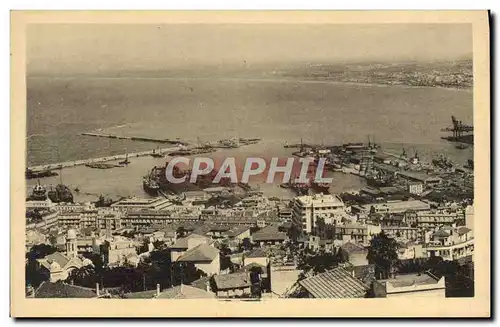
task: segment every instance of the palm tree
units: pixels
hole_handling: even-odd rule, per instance
[[[397,252],[397,242],[393,238],[389,238],[383,231],[381,233],[373,237],[370,243],[367,259],[370,264],[375,264],[375,269],[376,275],[381,279],[385,279],[389,277],[389,273],[391,273],[398,259]]]

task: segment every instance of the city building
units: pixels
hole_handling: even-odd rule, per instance
[[[37,259],[40,271],[47,277],[50,282],[55,282],[59,280],[66,280],[73,269],[78,269],[88,263],[81,260],[77,255],[77,241],[76,232],[73,230],[68,230],[66,244],[66,253],[56,252],[49,255],[41,259]]]
[[[442,228],[433,233],[429,242],[425,246],[424,250],[426,251],[428,257],[439,256],[445,260],[451,261],[473,255],[474,251],[474,238],[473,231],[465,226],[460,227]]]
[[[421,183],[427,187],[428,186],[432,187],[441,184],[442,180],[440,177],[436,176],[428,175],[424,173],[411,171],[399,171],[395,174],[400,177],[409,181]]]
[[[192,233],[185,237],[178,238],[176,242],[170,246],[171,256],[171,262],[178,261],[176,260],[187,252],[187,251],[192,249],[201,244],[212,245],[213,241],[209,238],[205,236],[196,234]]]
[[[287,234],[279,231],[278,227],[274,225],[269,225],[252,234],[251,237],[252,242],[260,246],[271,245],[277,245],[282,244],[288,240]]]
[[[230,273],[232,274],[218,275],[214,276],[215,283],[216,287],[216,293],[217,297],[242,297],[246,295],[249,296],[251,293],[251,287],[252,285],[249,273],[242,271],[243,272]]]
[[[351,242],[367,245],[373,237],[375,235],[381,233],[381,226],[379,225],[355,223],[343,223],[337,224],[325,223],[322,218],[317,220],[316,228],[314,234],[321,237],[321,239],[327,239],[340,240],[342,243]]]
[[[388,235],[397,238],[402,238],[402,239],[415,241],[419,239],[420,234],[418,228],[411,227],[407,226],[385,226],[381,228],[383,232]]]
[[[169,200],[163,197],[152,198],[148,198],[128,197],[130,198],[123,199],[112,204],[111,203],[111,208],[115,210],[129,211],[130,210],[146,210],[159,211],[167,209],[173,205]]]
[[[185,263],[192,263],[198,269],[202,271],[209,276],[220,273],[220,255],[219,250],[211,245],[205,244],[199,244],[183,253],[180,257],[177,258],[176,262]]]
[[[439,278],[429,273],[424,274],[407,274],[397,275],[396,278],[378,281],[374,283],[375,297],[385,297],[389,298],[396,297],[403,297],[407,298],[411,297],[418,298],[445,298],[445,277]]]
[[[419,195],[423,193],[424,188],[422,183],[418,182],[409,182],[407,186],[408,186],[408,192],[411,194]]]
[[[373,212],[379,214],[386,214],[403,213],[410,210],[417,211],[421,211],[430,210],[430,204],[419,200],[410,200],[406,201],[396,201],[381,203],[375,203],[356,206],[352,206],[353,213],[366,214]]]
[[[336,221],[340,222],[345,215],[345,207],[343,201],[338,196],[318,194],[311,196],[301,196],[294,199],[292,208],[293,222],[296,227],[307,233],[312,233],[316,226],[316,222],[318,218],[323,218],[326,223],[332,223]]]
[[[460,210],[431,210],[418,212],[417,211],[414,224],[418,227],[428,228],[432,228],[442,226],[452,226],[458,222],[465,220],[464,212]]]
[[[339,267],[299,281],[299,285],[303,288],[302,291],[304,295],[303,297],[312,298],[362,298],[366,297],[369,287],[358,279],[354,277],[352,273],[341,267]]]

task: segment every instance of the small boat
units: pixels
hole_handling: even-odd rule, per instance
[[[152,157],[158,158],[162,158],[165,156],[159,152],[156,152],[156,150],[153,150],[151,154]]]
[[[456,145],[455,148],[460,149],[467,149],[468,147],[469,146],[463,143],[460,144]]]
[[[120,165],[127,165],[131,162],[128,160],[128,154],[126,154],[126,156],[124,160],[119,162]]]
[[[77,187],[73,190],[77,193],[81,192],[79,191],[81,190]]]

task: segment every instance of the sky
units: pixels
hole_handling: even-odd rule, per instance
[[[204,66],[243,66],[248,67],[274,63],[281,64],[304,62],[316,63],[355,62],[442,61],[472,58],[472,26],[468,24],[425,24],[341,25],[337,24],[321,25],[265,25],[261,24],[201,25],[184,24],[154,25],[39,24],[27,26],[27,71],[29,75],[45,74],[99,73],[140,70],[163,70]]]

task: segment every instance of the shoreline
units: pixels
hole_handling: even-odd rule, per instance
[[[173,77],[163,76],[165,77],[141,76],[119,77],[84,76],[33,76],[26,79],[44,79],[67,80],[210,80],[233,81],[264,82],[277,82],[323,84],[340,84],[357,86],[376,87],[386,87],[415,88],[415,89],[426,88],[439,89],[455,91],[461,91],[469,93],[473,93],[473,87],[462,88],[438,86],[418,86],[403,84],[371,83],[330,80],[319,80],[303,78],[284,77],[274,78],[268,78],[252,77],[248,78],[242,77],[211,77],[193,76]]]

